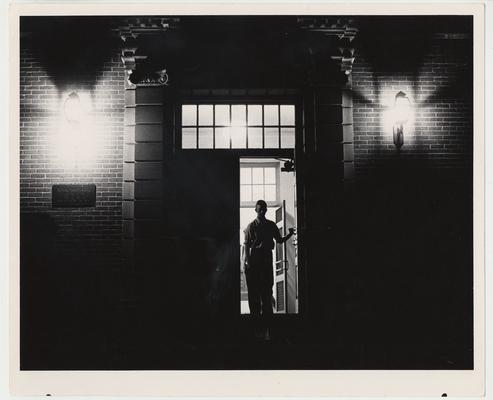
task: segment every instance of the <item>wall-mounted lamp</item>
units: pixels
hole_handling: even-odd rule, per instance
[[[404,92],[400,91],[395,96],[393,111],[394,116],[393,133],[393,141],[398,150],[401,148],[404,142],[404,126],[409,119],[411,104],[410,100]]]
[[[80,123],[82,114],[81,103],[79,96],[74,90],[67,97],[64,104],[64,114],[67,121],[72,124],[76,124]]]
[[[109,115],[101,116],[94,113],[93,98],[92,93],[81,88],[80,90],[71,90],[61,93],[58,99],[58,109],[57,128],[52,135],[54,155],[58,160],[60,167],[66,169],[93,168],[97,159],[104,148],[100,138],[100,132],[107,123],[107,119],[112,117]]]

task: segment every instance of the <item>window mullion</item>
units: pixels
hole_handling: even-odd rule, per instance
[[[266,188],[265,171],[265,167],[262,167],[262,180],[263,196],[263,200],[266,201]]]
[[[229,149],[232,149],[232,133],[233,129],[232,124],[232,106],[233,105],[229,104]]]
[[[246,113],[245,118],[246,118],[245,122],[246,136],[246,146],[247,150],[249,148],[248,137],[249,137],[248,132],[249,134],[248,125],[248,109],[249,109],[248,105],[245,105]]]
[[[266,148],[265,147],[265,119],[264,114],[265,114],[264,110],[264,106],[262,103],[262,149]]]
[[[277,106],[278,116],[278,148],[281,148],[281,131],[280,127],[281,125],[281,118],[280,105]]]
[[[197,103],[196,108],[196,128],[195,126],[196,132],[196,137],[197,149],[201,148],[199,146],[199,106]]]
[[[253,167],[248,168],[250,169],[250,189],[251,187],[250,194],[250,198],[252,202],[253,200]]]
[[[212,148],[214,149],[216,148],[215,139],[215,109],[216,105],[214,103],[212,106],[212,125],[213,141]]]

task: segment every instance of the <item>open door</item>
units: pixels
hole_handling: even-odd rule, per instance
[[[287,275],[289,264],[287,258],[287,247],[286,242],[280,245],[276,245],[275,258],[274,265],[275,263],[274,274],[274,297],[276,301],[275,310],[276,313],[288,313],[288,306]],[[275,215],[276,221],[275,221],[281,236],[285,236],[287,234],[286,221],[286,202],[284,199],[281,206],[276,209]]]
[[[276,305],[276,313],[297,314],[298,310],[298,238],[296,234],[285,243],[277,246],[275,258],[276,263],[275,274],[275,281],[274,296],[280,298]],[[296,181],[296,177],[294,168],[289,168],[281,164],[279,182],[279,193],[282,200],[276,210],[275,217],[275,221],[282,236],[286,235],[291,227],[297,227]]]

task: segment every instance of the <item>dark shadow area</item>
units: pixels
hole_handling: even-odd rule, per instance
[[[21,288],[20,292],[21,326],[20,335],[21,339],[20,356],[21,369],[43,370],[48,369],[74,369],[74,365],[82,369],[105,369],[110,367],[111,331],[113,316],[110,305],[113,301],[112,289],[111,285],[117,286],[121,284],[114,280],[113,270],[103,271],[95,265],[95,257],[86,253],[87,244],[81,238],[74,249],[69,248],[72,244],[68,243],[64,245],[61,236],[62,224],[48,214],[21,213],[20,268]]]
[[[104,63],[112,56],[111,49],[117,49],[120,45],[120,38],[111,31],[111,19],[107,17],[62,16],[56,17],[31,17],[25,16],[20,18],[21,48],[33,48],[33,54],[59,89],[63,90],[66,86],[72,86],[76,81],[93,87]]]
[[[346,215],[351,215],[343,227],[344,241],[351,244],[349,270],[344,271],[335,291],[340,294],[335,297],[346,306],[337,310],[344,326],[355,324],[346,334],[356,335],[355,342],[369,344],[369,348],[381,348],[388,366],[397,365],[407,368],[419,368],[425,365],[435,368],[467,369],[473,367],[473,279],[472,169],[464,175],[454,174],[448,175],[444,172],[423,168],[423,162],[403,162],[398,159],[387,161],[383,172],[373,174],[356,185],[353,201],[347,203]]]
[[[416,73],[421,65],[426,54],[430,53],[434,35],[443,35],[452,29],[455,34],[472,34],[473,16],[464,16],[460,18],[442,15],[443,16],[362,16],[357,18],[359,31],[353,43],[358,53],[363,55],[378,71],[406,73]],[[461,49],[453,49],[458,52]]]

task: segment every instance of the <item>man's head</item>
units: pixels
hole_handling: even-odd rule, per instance
[[[258,217],[265,218],[265,216],[267,209],[267,203],[263,200],[258,200],[256,203],[255,207],[255,211],[256,211]]]

